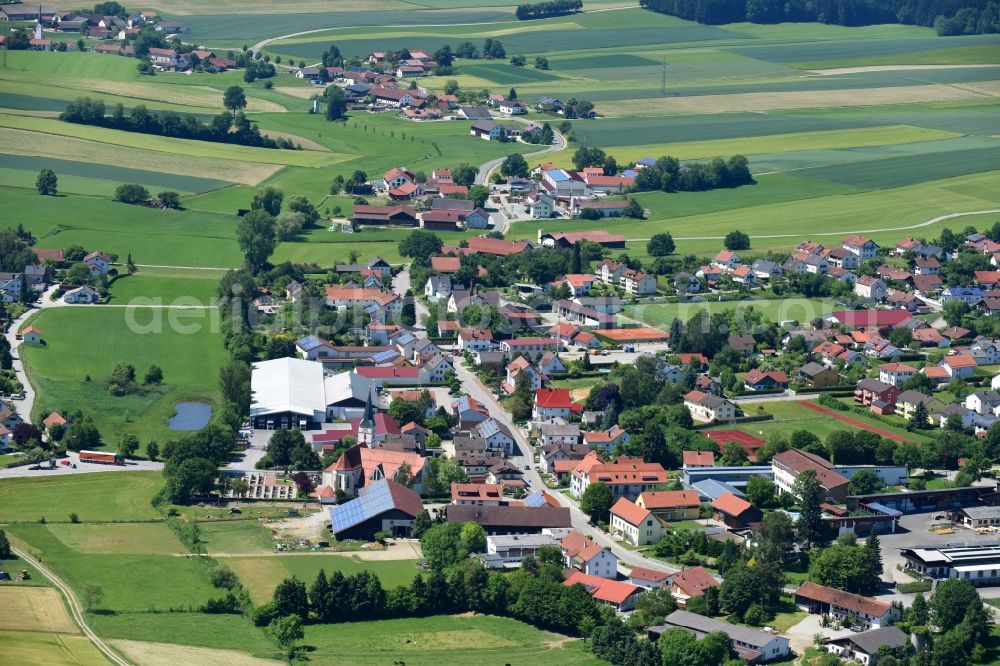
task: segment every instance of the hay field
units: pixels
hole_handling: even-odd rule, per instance
[[[38,632],[16,631],[0,631],[0,653],[6,663],[15,664],[19,666],[107,666],[108,661],[86,637]]]
[[[674,113],[693,114],[712,114],[732,112],[759,112],[779,110],[872,106],[907,103],[946,102],[979,100],[1000,97],[1000,82],[985,82],[980,84],[946,85],[920,85],[885,88],[862,88],[829,90],[747,93],[621,100],[610,102],[598,102],[596,106],[601,113],[611,117],[638,115],[661,115]]]
[[[179,664],[197,664],[201,666],[270,666],[284,662],[254,657],[246,653],[233,650],[223,650],[189,646],[172,643],[160,643],[126,640],[113,640],[112,644],[124,653],[127,658],[141,666],[175,666]]]
[[[147,150],[159,153],[170,153],[194,157],[205,157],[228,160],[238,160],[271,165],[277,164],[310,167],[324,167],[346,160],[348,156],[320,152],[262,148],[229,144],[217,143],[144,134],[63,122],[58,120],[5,114],[0,114],[0,127],[38,132],[54,136],[89,140],[101,143]]]
[[[166,173],[184,176],[199,177],[208,173],[223,175],[227,180],[248,185],[255,185],[272,176],[281,169],[280,165],[157,152],[153,154],[141,148],[118,146],[109,149],[108,144],[79,138],[63,137],[57,141],[45,140],[47,136],[31,131],[0,127],[0,145],[5,153],[36,156],[95,163],[145,172],[154,162],[157,169]]]
[[[76,634],[80,631],[71,618],[65,606],[61,595],[55,588],[41,587],[28,587],[0,586],[0,607],[3,611],[0,615],[0,630],[41,631],[56,633]]]
[[[185,553],[186,549],[169,528],[164,523],[138,523],[134,524],[52,524],[49,528],[53,535],[69,548],[80,553],[105,554],[148,554]]]

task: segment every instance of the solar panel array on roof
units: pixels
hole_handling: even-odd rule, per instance
[[[903,515],[901,511],[889,507],[883,504],[875,502],[871,502],[865,505],[869,508],[891,517],[898,517]]]
[[[541,491],[535,491],[528,495],[524,500],[524,506],[529,507],[538,507],[546,505],[546,501]]]
[[[344,504],[333,507],[330,511],[331,525],[332,529],[335,534],[354,526],[393,508],[394,504],[389,485],[386,480],[382,479],[363,489],[360,496]]]
[[[387,362],[391,361],[400,355],[397,351],[393,350],[386,350],[375,354],[371,356],[372,362],[377,363]]]

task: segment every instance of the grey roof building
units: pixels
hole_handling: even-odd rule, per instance
[[[729,636],[732,641],[732,649],[739,657],[745,659],[750,663],[764,663],[789,656],[790,648],[789,639],[784,637],[740,626],[682,610],[677,610],[667,616],[663,625],[648,628],[649,636],[658,638],[665,631],[675,628],[681,628],[693,634],[699,639],[712,632],[722,632]]]

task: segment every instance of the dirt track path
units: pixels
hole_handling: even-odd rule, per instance
[[[12,545],[11,550],[24,560],[28,561],[41,573],[48,578],[63,595],[67,601],[71,615],[86,636],[105,657],[118,666],[132,666],[132,662],[128,661],[117,653],[94,632],[85,621],[81,604],[73,590],[65,583],[50,569],[38,560],[19,548]]]
[[[883,437],[899,442],[906,442],[911,441],[902,436],[870,425],[858,420],[843,415],[835,411],[810,402],[801,402],[800,405],[821,413],[844,423],[872,432],[876,433]]]

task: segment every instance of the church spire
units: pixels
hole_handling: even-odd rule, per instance
[[[373,446],[374,430],[375,426],[374,419],[374,409],[372,399],[373,390],[369,387],[366,404],[363,416],[358,427],[358,443],[366,446],[370,448]]]

